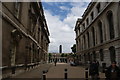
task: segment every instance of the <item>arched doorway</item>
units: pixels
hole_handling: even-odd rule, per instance
[[[17,53],[20,53],[18,52],[20,40],[22,39],[22,35],[17,29],[13,29],[15,30],[12,30],[11,35],[11,51],[10,49],[11,53],[10,51],[11,55],[10,57],[11,61],[11,66],[14,66],[16,64],[17,58]]]
[[[111,62],[116,61],[116,54],[115,47],[111,46],[109,49],[110,53],[110,58]]]
[[[104,61],[104,56],[103,49],[100,49],[99,54],[100,52],[100,61]]]

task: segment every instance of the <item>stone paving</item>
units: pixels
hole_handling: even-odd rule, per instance
[[[35,78],[33,79],[38,78],[42,78],[42,71],[44,70],[48,70],[48,72],[46,74],[46,78],[49,79],[64,79],[64,69],[66,68],[68,71],[67,70],[68,74],[68,78],[85,78],[85,68],[80,66],[70,66],[70,64],[62,63],[57,63],[56,67],[55,65],[54,67],[54,63],[50,63],[52,64],[43,64],[34,69],[30,71],[28,71],[13,77],[14,78]],[[100,73],[100,78],[105,78],[104,74],[102,73]]]
[[[80,66],[70,66],[69,64],[61,63],[57,63],[57,66],[52,66],[49,70],[49,71],[46,75],[47,78],[64,78],[64,69],[67,68],[68,72],[68,78],[85,78],[85,68]],[[100,73],[100,78],[105,78],[104,73]],[[90,76],[89,75],[89,77],[90,77]]]
[[[42,76],[43,69],[44,70],[48,70],[52,64],[42,64],[36,68],[32,70],[28,71],[25,72],[20,74],[13,77],[11,78],[41,78]]]

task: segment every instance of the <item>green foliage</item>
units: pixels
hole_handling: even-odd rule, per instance
[[[61,57],[65,57],[65,54],[63,53],[62,52]]]
[[[64,53],[63,53],[62,52],[61,57],[67,57],[69,55]]]
[[[74,44],[73,47],[71,47],[73,53],[76,53],[76,44]]]
[[[47,55],[50,57],[52,57],[52,54],[50,53]]]
[[[66,54],[65,54],[64,53],[65,57],[69,56]]]

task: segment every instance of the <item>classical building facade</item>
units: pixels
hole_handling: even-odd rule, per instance
[[[87,8],[82,17],[82,19],[79,18],[76,23],[75,30],[76,34],[76,38],[77,52],[76,52],[79,58],[79,60],[85,63],[88,61],[98,60],[100,63],[101,66],[104,62],[106,65],[106,66],[110,65],[112,61],[117,61],[119,64],[120,60],[120,2],[90,2],[90,3]]]
[[[68,61],[68,57],[70,53],[49,53],[48,56],[48,62],[55,62],[53,61],[58,60],[56,61],[60,63],[61,62],[62,63],[63,62],[67,63]]]
[[[50,42],[49,39],[49,31],[47,26],[46,21],[43,10],[41,2],[3,2],[2,5],[2,12],[1,10],[2,16],[2,63],[3,77],[9,76],[9,75],[26,70],[31,67],[33,67],[32,68],[40,63],[45,62],[46,62],[47,58],[48,47]]]

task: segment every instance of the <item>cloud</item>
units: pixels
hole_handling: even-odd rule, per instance
[[[58,52],[59,50],[59,45],[62,45],[63,47],[63,52],[71,52],[71,44],[72,46],[75,42],[75,33],[73,29],[74,29],[75,25],[77,19],[81,17],[86,8],[85,3],[71,3],[72,7],[70,9],[69,7],[70,13],[69,12],[63,20],[59,19],[61,18],[61,16],[56,14],[57,15],[52,15],[53,12],[50,11],[50,9],[46,9],[44,10],[46,19],[47,21],[48,26],[50,33],[51,37],[50,35],[50,41],[51,41],[49,49],[49,52]],[[68,10],[67,6],[61,6],[58,8],[61,8],[63,10]]]
[[[60,9],[63,10],[71,10],[69,8],[64,6],[60,6]]]
[[[57,41],[55,39],[50,37],[50,39],[51,43],[55,43]]]
[[[77,18],[83,18],[81,17],[84,12],[86,8],[85,4],[87,3],[81,3],[83,2],[79,3],[72,3],[70,4],[74,6],[71,8],[71,11],[64,20],[65,23],[68,24],[70,25],[68,26],[74,27],[75,25],[75,21],[76,23]]]

